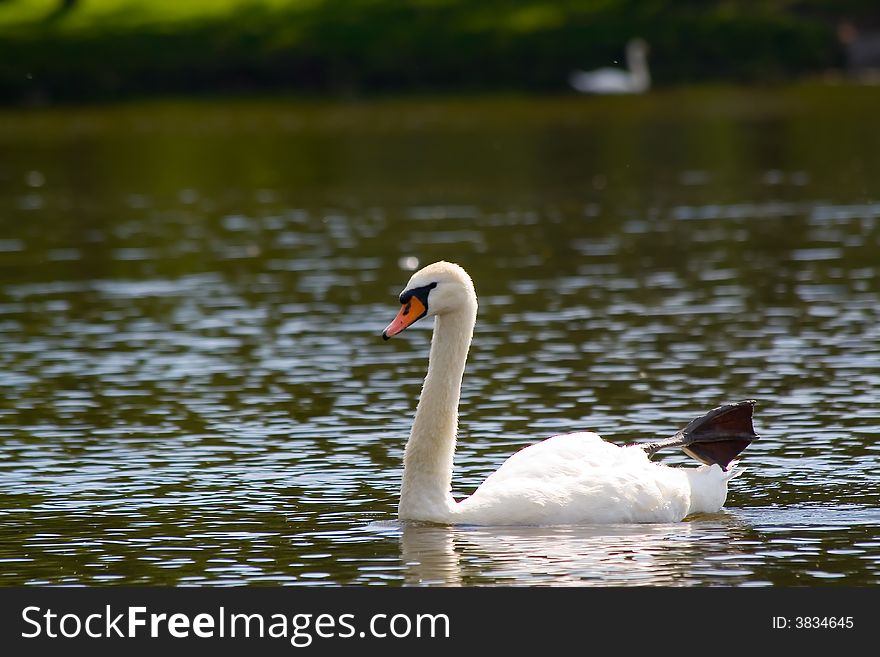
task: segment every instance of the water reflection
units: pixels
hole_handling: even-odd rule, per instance
[[[678,524],[559,527],[449,528],[406,525],[402,527],[401,553],[407,567],[407,583],[423,585],[440,584],[448,585],[509,584],[526,581],[535,585],[700,585],[704,576],[740,584],[751,572],[741,560],[737,566],[711,565],[712,555],[723,555],[734,560],[737,550],[731,550],[730,541],[738,535],[736,522],[729,519],[704,520]]]
[[[793,563],[805,568],[804,575],[814,579],[842,579],[862,576],[861,569],[877,572],[878,541],[857,541],[849,547],[832,548],[823,556],[823,538],[829,534],[874,535],[880,522],[880,510],[856,507],[834,508],[799,505],[795,508],[742,510],[692,518],[683,523],[671,524],[564,527],[451,527],[410,523],[382,525],[384,531],[399,531],[401,556],[405,569],[405,584],[422,586],[439,585],[448,586],[527,583],[537,585],[691,586],[709,584],[767,586],[774,582],[757,577],[759,572],[792,567]],[[859,555],[863,562],[863,569],[845,566],[848,556]]]

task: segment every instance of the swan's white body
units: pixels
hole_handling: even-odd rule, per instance
[[[578,70],[571,73],[569,80],[572,87],[579,92],[594,94],[634,94],[646,92],[650,87],[651,80],[647,62],[647,47],[643,41],[637,39],[630,41],[627,45],[627,70],[615,68],[601,68],[590,72]]]
[[[399,519],[454,524],[495,525],[542,525],[643,522],[674,522],[696,512],[716,512],[723,506],[733,471],[723,471],[718,465],[689,468],[670,467],[652,462],[641,448],[616,446],[589,432],[559,435],[530,446],[512,455],[469,497],[457,502],[450,493],[461,384],[476,318],[477,302],[470,276],[457,265],[439,261],[414,274],[400,298],[417,289],[425,300],[424,313],[414,318],[407,303],[386,331],[386,338],[398,333],[423,315],[436,315],[427,374],[404,456],[404,472],[399,505]]]

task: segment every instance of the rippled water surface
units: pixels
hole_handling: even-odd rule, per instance
[[[866,585],[880,582],[880,230],[880,89],[805,87],[778,91],[681,91],[644,98],[380,102],[344,105],[290,103],[170,103],[3,114],[0,134],[0,584],[453,584]],[[403,449],[425,366],[431,326],[426,323],[385,344],[378,335],[398,310],[397,295],[415,266],[439,259],[455,260],[471,271],[480,297],[480,315],[465,380],[454,489],[467,495],[514,450],[554,433],[590,428],[617,442],[664,437],[720,402],[754,397],[759,440],[747,450],[724,512],[671,525],[494,528],[403,526],[394,521]],[[668,454],[666,463],[687,463],[685,455]]]

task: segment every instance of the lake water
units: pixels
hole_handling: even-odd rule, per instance
[[[1,113],[0,136],[0,585],[47,584],[275,585],[872,585],[880,578],[880,89],[814,85],[775,90],[683,90],[636,98],[451,99],[332,104],[286,101],[159,103]],[[379,334],[398,311],[397,295],[415,266],[442,258],[461,263],[474,277],[481,306],[464,386],[454,491],[467,495],[514,450],[556,433],[589,428],[616,442],[665,437],[719,403],[754,397],[759,440],[745,452],[724,512],[667,525],[497,528],[402,526],[395,521],[402,453],[426,364],[429,322],[385,344]],[[687,464],[685,455],[668,453],[664,462]]]

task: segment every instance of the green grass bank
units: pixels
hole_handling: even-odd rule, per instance
[[[650,42],[652,75],[658,86],[711,81],[774,82],[840,68],[844,58],[835,27],[843,20],[872,20],[880,10],[869,0],[744,1],[646,0],[572,0],[565,2],[506,0],[155,0],[0,0],[0,103],[109,100],[158,94],[231,93],[263,91],[308,95],[367,95],[393,93],[496,91],[551,92],[565,90],[571,69],[621,64],[625,42],[636,35]]]

